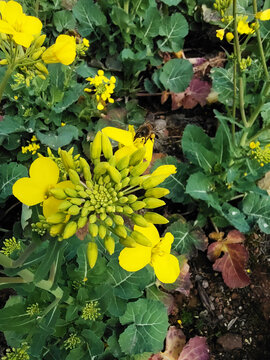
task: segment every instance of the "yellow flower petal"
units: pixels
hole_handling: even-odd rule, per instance
[[[119,263],[122,268],[126,270],[131,272],[140,270],[150,263],[151,259],[151,249],[152,248],[139,245],[135,246],[137,247],[131,248],[125,248],[120,252],[119,259]]]
[[[118,142],[123,145],[128,146],[134,145],[133,144],[133,137],[131,132],[117,128],[113,127],[105,127],[107,128],[103,128],[102,131],[104,133],[110,138]]]
[[[34,35],[39,35],[42,29],[42,24],[40,20],[36,17],[32,16],[24,16],[24,17],[21,30],[24,33]]]
[[[18,180],[17,180],[13,186],[13,194],[19,201],[28,206],[32,206],[37,204],[45,200],[45,196],[47,188],[47,187],[42,186],[37,182],[30,178],[22,178]]]
[[[59,176],[59,169],[55,162],[49,158],[44,157],[40,157],[35,160],[32,164],[29,170],[29,174],[32,179],[41,184],[46,184],[48,187],[49,185],[53,186],[57,183]]]
[[[13,34],[13,40],[19,45],[21,45],[27,48],[29,47],[34,39],[33,35],[24,33],[17,32]]]
[[[6,34],[14,34],[15,32],[12,26],[6,22],[2,20],[0,20],[0,32]]]
[[[158,245],[158,249],[165,252],[166,253],[170,253],[171,249],[171,244],[172,244],[174,240],[174,236],[169,232],[167,232],[164,237],[163,237]]]
[[[266,9],[268,10],[261,11],[256,14],[256,18],[262,21],[265,21],[270,20],[270,9]]]
[[[174,256],[170,254],[163,254],[162,256],[157,254],[153,254],[151,264],[153,267],[156,275],[159,280],[164,283],[171,283],[175,282],[180,273],[180,269],[178,259]]]
[[[152,139],[148,139],[146,142],[145,146],[146,150],[145,158],[147,162],[148,160],[150,163],[152,159],[153,151],[154,141]]]
[[[66,35],[59,35],[56,40],[55,44],[54,44],[50,47],[42,54],[42,58],[45,63],[61,63],[65,65],[70,65],[74,60],[76,56],[76,42],[74,37]]]
[[[133,145],[129,146],[124,146],[117,150],[114,154],[114,155],[116,159],[116,161],[118,161],[124,157],[128,155],[130,155],[136,151],[138,149]]]
[[[159,244],[160,239],[159,234],[155,226],[154,225],[149,223],[149,226],[147,227],[141,227],[136,225],[134,226],[134,230],[139,232],[143,234],[146,237],[152,242],[152,247],[154,247],[158,242]]]

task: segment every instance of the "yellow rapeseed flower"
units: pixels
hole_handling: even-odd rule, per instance
[[[119,259],[119,263],[122,268],[128,271],[137,271],[143,268],[149,263],[154,269],[156,275],[159,280],[164,283],[171,283],[175,282],[180,273],[180,269],[178,260],[174,255],[170,254],[171,248],[174,238],[171,233],[166,233],[164,238],[160,238],[157,230],[154,225],[151,224],[147,227],[134,226],[134,230],[140,233],[150,240],[152,244],[151,246],[144,246],[137,243],[131,248],[125,248],[120,252]]]
[[[270,9],[266,9],[268,10],[261,11],[256,14],[256,18],[262,21],[265,21],[270,20]]]
[[[232,41],[234,37],[233,33],[229,32],[226,34],[226,39],[229,43],[230,42]]]
[[[250,27],[247,20],[248,18],[248,16],[242,16],[239,20],[238,18],[237,30],[239,34],[246,34],[248,35],[254,33],[255,30]]]
[[[49,189],[57,184],[59,176],[59,171],[58,167],[54,161],[48,158],[40,157],[33,162],[30,167],[29,172],[30,177],[25,177],[17,180],[13,186],[13,195],[20,201],[26,205],[29,206],[35,205],[40,203],[47,199]]]
[[[56,40],[54,44],[45,51],[42,55],[42,59],[45,63],[49,64],[50,63],[61,63],[65,65],[70,65],[74,60],[76,56],[76,44],[75,37],[67,35],[59,35]]]
[[[216,37],[217,37],[221,40],[223,40],[224,35],[225,31],[224,29],[219,29],[217,30],[216,31]]]
[[[0,1],[0,12],[1,16],[0,23],[0,33],[11,35],[14,42],[27,48],[30,46],[33,41],[40,33],[42,28],[42,24],[40,20],[36,17],[32,16],[28,16],[23,13],[22,6],[18,3],[14,1],[10,1],[6,2],[4,1]]]

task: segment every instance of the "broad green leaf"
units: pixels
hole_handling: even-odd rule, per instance
[[[22,118],[18,116],[15,116],[5,115],[2,121],[0,121],[0,136],[6,136],[13,133],[21,132],[25,131],[25,129],[24,122]]]
[[[11,195],[12,195],[12,187],[15,182],[19,179],[23,177],[27,177],[28,175],[28,171],[26,167],[20,164],[14,163],[16,162],[12,162],[8,164],[1,164],[0,167],[0,203],[4,201],[5,199]]]
[[[167,232],[171,232],[174,237],[174,241],[172,245],[172,248],[182,255],[185,255],[189,257],[196,254],[196,249],[204,251],[207,246],[207,238],[204,233],[200,228],[196,228],[192,227],[190,223],[184,223],[180,220],[175,222],[167,228]]]
[[[165,197],[175,202],[182,202],[187,199],[187,195],[185,194],[185,190],[186,182],[190,173],[190,167],[188,164],[179,162],[178,158],[171,156],[166,156],[166,157],[158,160],[154,162],[153,168],[150,170],[154,170],[158,167],[164,165],[176,165],[176,173],[169,176],[164,182],[158,186],[166,188],[171,192]]]
[[[149,40],[148,41],[148,37],[151,38],[157,36],[159,33],[160,20],[161,18],[160,13],[157,9],[156,7],[149,7],[146,12],[144,17],[143,28],[143,36],[142,43],[147,44]]]
[[[145,288],[153,279],[153,273],[149,272],[146,268],[140,270],[136,272],[129,272],[121,268],[119,264],[118,260],[112,261],[108,264],[109,269],[108,274],[110,278],[109,283],[113,286],[114,290],[114,294],[119,297],[125,299],[137,298],[141,296]]]
[[[208,172],[210,172],[213,166],[217,160],[216,155],[213,151],[212,147],[211,140],[204,132],[200,127],[193,125],[187,125],[184,131],[182,139],[182,148],[184,153],[189,160],[194,164],[196,164]]]
[[[21,222],[21,224],[23,231],[28,224],[28,220],[31,219],[32,213],[32,208],[24,204],[22,204]]]
[[[223,126],[223,124],[221,124],[218,129],[216,133],[215,137],[212,141],[213,145],[213,149],[215,153],[215,157],[217,158],[217,163],[222,164],[227,163],[230,159],[230,148],[231,144],[230,144],[227,136],[225,131],[224,130],[224,126],[227,126],[227,124]]]
[[[53,24],[55,25],[56,29],[58,32],[62,32],[64,28],[69,30],[75,28],[76,21],[71,12],[67,10],[61,10],[63,11],[58,11],[54,13],[53,18]]]
[[[53,111],[56,113],[61,113],[71,105],[76,102],[83,93],[83,90],[85,86],[84,84],[80,84],[78,83],[69,90],[65,92],[63,97],[61,100],[61,102],[59,102],[53,107]]]
[[[79,360],[83,358],[85,359],[86,354],[83,346],[79,346],[74,349],[70,350],[68,354],[65,359],[66,360]]]
[[[111,292],[112,291],[109,296],[109,302],[107,310],[110,316],[118,317],[123,315],[125,313],[127,305],[127,301],[124,300],[114,295],[113,288],[111,288]]]
[[[228,106],[232,106],[233,100],[233,73],[232,68],[227,69],[221,68],[213,68],[211,71],[212,85],[212,89],[218,93],[218,98],[221,103]]]
[[[240,127],[242,127],[242,125],[235,122],[232,118],[224,116],[219,112],[216,110],[214,110],[214,113],[216,117],[219,121],[220,122],[220,126],[222,129],[224,133],[224,142],[228,143],[230,148],[231,153],[235,156],[236,156],[236,151],[233,145],[232,141],[232,137],[231,132],[228,126],[230,124],[228,123],[233,123]],[[225,136],[228,139],[226,140],[225,141]]]
[[[194,199],[198,199],[203,200],[207,202],[208,206],[210,205],[216,209],[221,211],[221,208],[219,204],[217,194],[213,193],[214,184],[204,173],[198,172],[193,174],[189,177],[189,178],[187,182],[186,191],[186,193],[193,197]]]
[[[79,75],[84,78],[91,77],[95,77],[97,74],[97,69],[92,67],[90,67],[84,62],[82,62],[76,69],[76,73]]]
[[[243,207],[243,212],[247,215],[248,215],[252,223],[258,222],[257,223],[261,231],[267,234],[270,234],[270,196],[264,195],[266,196],[253,193],[249,193],[245,198],[242,203]]]
[[[25,305],[22,303],[18,304],[16,304],[0,309],[0,328],[5,330],[8,331],[15,331],[18,333],[22,333],[27,334],[34,325],[35,327],[36,320],[35,318],[31,318],[26,312]]]
[[[162,0],[160,1],[170,6],[175,6],[179,4],[182,0]]]
[[[94,32],[97,26],[104,26],[107,24],[107,20],[105,16],[100,9],[98,5],[91,0],[79,0],[73,8],[72,11],[79,23],[78,29],[79,33],[83,36],[87,36]]]
[[[183,43],[183,39],[188,33],[188,24],[186,20],[182,14],[178,13],[175,13],[170,16],[166,16],[162,19],[159,30],[159,35],[163,36],[166,38],[158,41],[158,46],[161,51],[172,51],[176,52],[181,50]],[[182,89],[177,92],[183,91]]]
[[[166,336],[168,322],[167,311],[163,304],[155,300],[141,299],[137,301],[128,303],[126,313],[119,318],[122,325],[128,325],[125,331],[120,335],[119,343],[123,352],[127,354],[139,354],[145,352],[153,352],[160,351],[163,347],[163,342]]]
[[[51,86],[53,86],[58,89],[63,89],[63,85],[65,78],[64,69],[62,64],[56,63],[58,64],[49,64],[48,67],[49,74],[50,78],[50,82]],[[61,91],[62,93],[62,90]]]
[[[133,22],[133,16],[125,11],[121,7],[115,6],[113,6],[111,12],[111,19],[113,23],[119,27],[123,38],[126,43],[130,44],[131,42],[130,33],[130,29],[136,28],[134,23]]]
[[[244,233],[249,231],[250,227],[246,220],[246,218],[244,214],[237,208],[225,202],[222,206],[222,212],[224,216],[235,228]]]
[[[98,336],[93,331],[85,329],[85,330],[82,331],[81,334],[84,338],[87,344],[88,354],[89,355],[91,359],[96,357],[98,355],[102,354],[104,351],[104,344]]]
[[[50,131],[43,133],[39,131],[37,131],[37,136],[41,143],[49,147],[54,150],[56,150],[60,147],[66,146],[67,145],[71,143],[73,139],[77,140],[78,138],[78,130],[75,126],[71,125],[66,125],[63,127],[58,128],[56,132]]]
[[[270,102],[269,102],[265,104],[264,104],[261,111],[261,115],[263,119],[264,125],[266,126],[270,124]],[[0,125],[1,127],[1,123]]]
[[[188,86],[192,78],[193,74],[193,69],[191,64],[188,60],[182,59],[172,59],[167,62],[163,67],[160,73],[159,79],[165,88],[173,92],[181,92],[185,90]]]

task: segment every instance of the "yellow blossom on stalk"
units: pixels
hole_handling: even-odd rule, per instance
[[[12,238],[4,240],[3,245],[4,245],[0,251],[2,253],[7,256],[11,255],[14,251],[22,249],[19,241],[18,243],[15,237],[12,237]]]
[[[74,60],[76,56],[76,44],[75,37],[67,35],[59,35],[56,40],[54,44],[46,50],[44,52],[42,55],[42,59],[45,63],[49,64],[50,63],[61,63],[65,65],[70,65]]]
[[[268,10],[261,11],[256,14],[256,18],[262,21],[265,21],[270,20],[270,9],[266,9]]]
[[[152,158],[154,141],[155,135],[150,133],[150,136],[146,138],[147,137],[136,137],[136,133],[133,126],[129,124],[129,129],[128,131],[121,129],[113,127],[107,127],[102,129],[102,132],[106,134],[110,138],[118,142],[120,149],[114,153],[117,160],[119,160],[124,157],[130,155],[140,148],[144,147],[146,151],[145,154],[144,159],[150,162]]]
[[[230,42],[234,39],[234,37],[233,33],[229,32],[227,33],[226,34],[226,39],[229,43]]]
[[[14,1],[10,1],[6,2],[4,1],[0,1],[0,12],[1,16],[0,25],[0,33],[11,35],[14,42],[27,48],[30,46],[33,41],[40,33],[42,28],[42,24],[40,20],[36,17],[28,16],[23,13],[22,6],[18,3]]]
[[[254,33],[255,30],[250,27],[247,20],[248,20],[248,16],[243,16],[239,18],[238,17],[237,30],[239,34],[246,34],[248,35]]]
[[[47,199],[48,195],[49,189],[57,184],[59,176],[59,170],[55,162],[48,158],[44,157],[40,157],[34,161],[30,167],[29,172],[30,177],[25,177],[17,180],[13,186],[13,195],[20,201],[26,205],[30,206],[35,205],[42,202]]]
[[[94,92],[97,102],[97,109],[99,110],[103,110],[106,105],[106,102],[113,103],[114,103],[114,99],[111,98],[111,93],[112,95],[115,87],[116,79],[113,75],[110,79],[105,76],[104,75],[104,71],[102,70],[98,70],[98,74],[94,77],[89,77],[85,80],[89,81],[90,85],[94,87],[94,89],[85,88],[84,91],[87,92]]]
[[[147,227],[134,226],[134,231],[138,232],[145,236],[151,243],[151,246],[144,246],[136,243],[133,248],[125,248],[120,252],[119,259],[119,263],[122,268],[128,271],[137,271],[143,268],[149,263],[154,269],[156,275],[159,280],[164,283],[171,283],[175,282],[180,273],[180,269],[178,260],[174,255],[170,254],[171,248],[174,238],[171,233],[166,233],[164,238],[160,238],[157,230],[155,226],[151,224]]]
[[[268,144],[262,148],[259,141],[255,142],[251,142],[249,146],[250,146],[251,150],[252,148],[251,153],[252,157],[257,160],[260,164],[260,166],[264,166],[266,164],[270,163],[270,144]]]
[[[29,144],[28,146],[22,146],[22,153],[24,153],[31,152],[33,156],[35,153],[36,155],[37,150],[40,149],[40,145],[35,143],[31,143],[33,144]]]
[[[217,30],[216,31],[216,37],[217,37],[221,40],[223,40],[224,35],[225,31],[224,29],[219,29]]]

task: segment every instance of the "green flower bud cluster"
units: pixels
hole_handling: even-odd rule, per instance
[[[101,316],[100,310],[102,310],[97,306],[99,305],[98,301],[89,301],[91,302],[87,302],[85,306],[83,308],[81,317],[85,320],[90,320],[94,321],[98,319],[97,318]]]
[[[21,250],[21,246],[19,241],[18,243],[15,237],[12,237],[12,238],[4,240],[3,245],[4,245],[0,251],[2,253],[7,256],[9,256],[14,252],[17,250]]]
[[[36,223],[32,223],[31,225],[32,231],[37,233],[41,236],[44,236],[49,228],[50,228],[50,226],[47,222],[44,216],[40,215],[39,216],[39,221]]]
[[[71,350],[75,348],[81,343],[81,339],[78,337],[76,333],[71,333],[73,334],[70,334],[69,338],[64,341],[63,346],[65,350]]]
[[[115,234],[123,245],[132,247],[137,243],[151,246],[149,240],[131,230],[125,224],[147,227],[149,223],[156,224],[165,224],[169,221],[157,213],[151,211],[143,212],[163,206],[165,202],[161,198],[170,192],[166,189],[157,187],[168,175],[161,174],[143,175],[150,162],[144,161],[145,153],[145,147],[141,147],[131,154],[117,159],[113,152],[112,146],[107,136],[99,131],[90,146],[91,165],[83,158],[78,155],[73,156],[72,151],[59,150],[61,161],[70,182],[69,186],[56,185],[49,190],[49,195],[60,201],[54,214],[47,217],[45,222],[50,227],[50,236],[57,236],[59,240],[67,239],[74,235],[77,230],[87,225],[92,241],[88,244],[87,253],[89,264],[91,268],[95,265],[98,254],[97,246],[94,239],[98,237],[103,240],[105,247],[110,254],[114,253],[115,241],[111,234]]]
[[[242,58],[240,64],[240,68],[242,71],[246,70],[250,65],[251,67],[252,62],[252,58],[251,60],[250,56],[246,57],[248,58]]]
[[[37,303],[33,304],[31,304],[31,305],[27,307],[26,311],[27,315],[32,316],[39,315],[40,313],[40,311],[39,304]]]
[[[27,352],[30,347],[26,344],[28,343],[22,343],[21,347],[17,348],[7,349],[6,351],[6,355],[2,357],[1,356],[1,360],[29,360],[30,358],[30,357],[27,353]]]
[[[221,17],[224,17],[226,11],[229,7],[231,3],[231,0],[216,0],[214,4],[213,5],[214,9],[218,11],[220,13]]]

